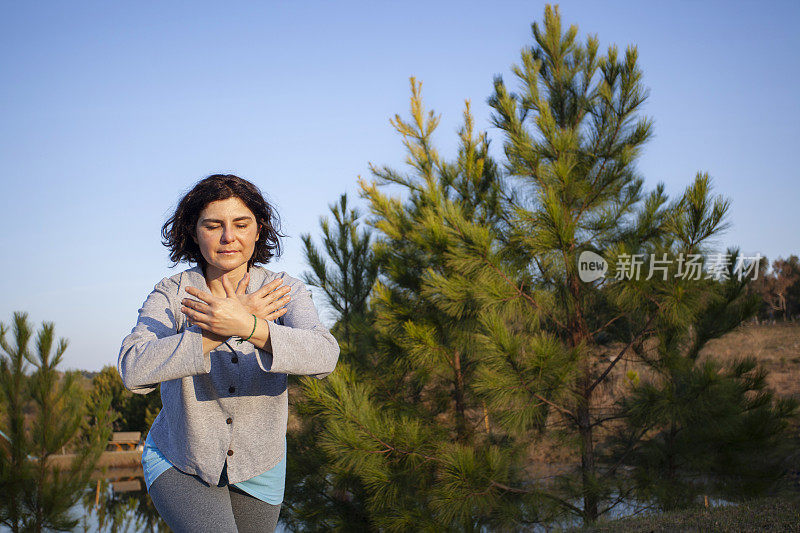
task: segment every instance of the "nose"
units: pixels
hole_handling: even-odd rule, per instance
[[[222,241],[226,243],[232,242],[235,239],[234,234],[233,227],[231,226],[224,226],[222,237]]]

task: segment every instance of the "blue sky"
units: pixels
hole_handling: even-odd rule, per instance
[[[453,156],[465,98],[471,100],[477,127],[488,130],[497,154],[503,139],[490,125],[487,101],[496,73],[510,82],[510,65],[519,61],[519,49],[532,43],[530,24],[543,18],[544,2],[406,2],[5,2],[0,5],[0,153],[5,231],[1,232],[0,320],[8,324],[15,310],[27,311],[32,322],[55,321],[57,335],[69,339],[63,367],[97,370],[116,361],[121,341],[135,324],[139,307],[158,280],[187,268],[184,264],[171,269],[166,250],[160,243],[160,229],[181,194],[202,177],[215,172],[231,172],[255,181],[279,210],[287,237],[284,256],[266,267],[298,276],[306,269],[299,235],[307,232],[319,238],[319,219],[343,191],[365,212],[365,202],[358,197],[357,176],[369,177],[368,163],[403,168],[405,153],[388,120],[396,113],[408,116],[409,76],[422,80],[425,105],[443,116],[436,138],[441,154]],[[800,11],[796,2],[569,2],[560,3],[563,22],[578,25],[581,41],[589,33],[597,34],[602,46],[635,44],[650,96],[643,112],[655,119],[655,133],[638,164],[650,187],[663,180],[670,195],[678,195],[699,170],[711,174],[717,191],[732,199],[731,229],[719,243],[773,258],[800,252],[796,219],[800,188],[794,157],[800,147],[800,100],[797,96]]]

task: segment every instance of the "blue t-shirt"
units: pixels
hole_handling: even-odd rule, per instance
[[[276,505],[281,504],[283,500],[285,486],[286,464],[286,436],[284,442],[284,454],[282,460],[273,468],[245,481],[233,484],[236,487],[260,500]],[[149,433],[145,442],[141,460],[143,468],[145,482],[148,492],[152,483],[160,474],[169,469],[172,465],[155,445],[152,441]]]

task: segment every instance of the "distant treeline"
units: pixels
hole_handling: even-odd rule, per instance
[[[772,263],[771,270],[767,271],[768,260],[762,261],[760,274],[751,287],[761,296],[763,301],[757,316],[757,320],[762,321],[790,320],[794,321],[800,318],[800,261],[797,255],[792,255],[787,259],[779,258]]]

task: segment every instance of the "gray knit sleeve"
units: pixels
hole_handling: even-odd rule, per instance
[[[290,294],[291,299],[286,306],[287,311],[282,317],[283,325],[271,321],[267,322],[271,341],[272,353],[256,348],[257,362],[263,371],[299,375],[312,375],[320,380],[332,373],[336,365],[340,351],[339,343],[321,321],[309,291],[301,280],[284,274],[284,283],[291,288]]]
[[[156,285],[139,310],[137,323],[129,335],[123,339],[118,359],[118,369],[125,387],[134,393],[145,394],[155,390],[157,384],[161,382],[211,372],[210,354],[203,354],[202,329],[196,325],[188,326],[179,331],[173,302],[176,298],[179,284],[171,278],[164,278]]]

